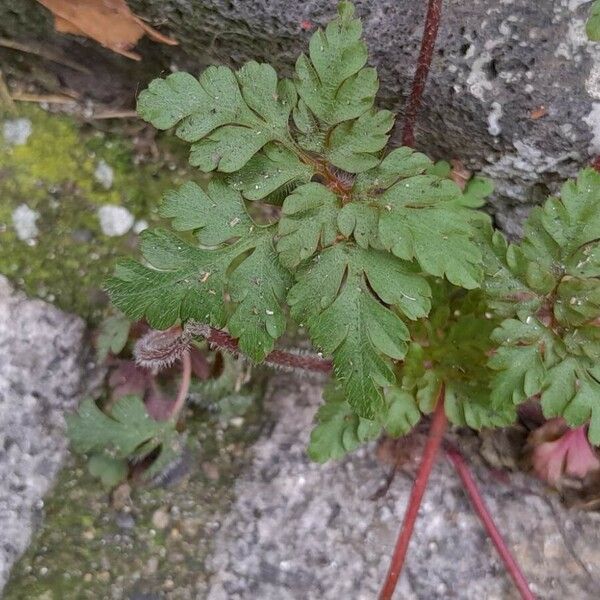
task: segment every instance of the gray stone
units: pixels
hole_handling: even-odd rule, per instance
[[[600,152],[600,44],[588,43],[584,29],[591,2],[583,0],[547,0],[541,3],[524,0],[509,0],[491,3],[487,0],[445,0],[436,50],[417,130],[417,145],[437,158],[460,158],[468,167],[482,171],[495,180],[497,191],[491,210],[498,215],[499,224],[510,233],[518,233],[525,207],[540,202],[541,198]],[[297,53],[304,51],[311,32],[304,29],[325,24],[335,11],[331,0],[292,2],[288,0],[254,0],[246,1],[208,0],[199,4],[188,0],[133,0],[130,4],[143,15],[165,25],[180,40],[184,55],[173,56],[173,67],[189,66],[188,54],[193,53],[197,72],[204,63],[221,62],[238,65],[250,59],[272,62],[282,74],[290,75]],[[427,3],[410,0],[356,0],[357,12],[362,17],[372,65],[378,67],[381,83],[379,97],[383,105],[401,114],[409,92],[416,62]]]
[[[51,486],[67,451],[64,414],[76,406],[82,392],[84,367],[86,359],[84,338],[85,328],[83,321],[41,301],[28,299],[23,295],[13,291],[6,279],[0,275],[0,584],[0,591],[5,584],[11,564],[25,551],[33,530],[42,518],[44,496]]]
[[[376,597],[386,571],[410,491],[412,477],[400,472],[385,497],[374,502],[369,499],[382,483],[385,469],[374,460],[372,447],[361,450],[342,461],[321,466],[308,461],[305,450],[316,405],[320,402],[320,385],[288,377],[278,377],[272,381],[268,401],[275,424],[255,445],[253,463],[236,482],[236,501],[215,536],[213,553],[209,565],[214,571],[207,596],[209,600],[336,600],[343,598],[370,600]],[[597,568],[600,558],[600,515],[564,510],[558,499],[529,477],[517,473],[503,484],[481,465],[477,451],[478,438],[474,437],[460,442],[473,465],[486,501],[539,599],[549,600],[568,598],[586,600],[600,597],[600,579]],[[518,598],[448,462],[440,458],[432,474],[396,597],[405,600],[428,600],[454,598],[461,600],[508,600]]]

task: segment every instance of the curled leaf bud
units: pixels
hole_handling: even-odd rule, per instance
[[[137,364],[152,371],[157,372],[172,365],[177,361],[181,359],[182,355],[189,349],[190,337],[188,333],[182,331],[178,325],[165,330],[152,330],[140,338],[135,345],[133,353]]]

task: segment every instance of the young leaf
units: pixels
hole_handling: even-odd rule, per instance
[[[96,345],[98,359],[101,363],[106,359],[109,353],[117,355],[122,351],[126,344],[129,336],[130,322],[123,314],[118,314],[107,317],[100,324]]]
[[[296,86],[299,94],[306,105],[319,120],[328,125],[333,125],[356,118],[372,107],[378,87],[377,75],[375,69],[363,67],[367,60],[367,49],[365,43],[361,40],[362,26],[359,20],[353,18],[354,8],[350,2],[340,2],[338,9],[339,16],[327,25],[325,32],[319,29],[311,38],[309,48],[309,57],[301,55],[296,64]]]
[[[124,480],[128,472],[127,462],[123,459],[114,458],[103,452],[94,454],[89,458],[88,465],[88,469],[91,475],[101,480],[102,484],[108,488],[112,488],[120,482]]]
[[[373,421],[359,417],[352,409],[344,397],[344,391],[339,382],[332,381],[325,389],[323,395],[325,402],[319,409],[315,418],[317,424],[311,434],[308,452],[311,459],[317,462],[323,463],[331,459],[337,459],[354,450],[361,444],[377,438],[381,432],[381,426]]]
[[[434,298],[434,308],[427,321],[410,322],[411,337],[415,340],[398,371],[402,390],[413,398],[422,413],[429,413],[434,409],[443,384],[445,388],[445,411],[452,424],[478,429],[489,427],[506,426],[515,420],[515,410],[511,403],[494,406],[489,393],[489,380],[492,374],[487,365],[487,355],[491,348],[489,336],[495,323],[485,316],[485,306],[478,292],[467,293],[455,290],[445,282],[438,282],[433,286]]]
[[[170,421],[158,422],[150,419],[141,399],[136,396],[127,396],[115,403],[109,415],[100,410],[92,399],[85,399],[76,413],[67,416],[68,434],[75,450],[80,453],[98,452],[110,449],[116,458],[125,458],[139,451],[140,447],[145,446],[149,451],[161,444],[163,439],[170,431],[174,431],[174,423]]]

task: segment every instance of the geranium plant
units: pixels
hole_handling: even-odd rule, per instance
[[[368,52],[352,4],[340,2],[337,18],[312,36],[308,52],[297,59],[293,79],[279,78],[272,66],[251,61],[237,70],[212,65],[198,77],[180,72],[153,81],[138,97],[138,114],[158,129],[174,129],[177,136],[191,144],[190,164],[213,177],[205,188],[191,181],[167,195],[160,211],[177,233],[160,228],[141,233],[143,262],[122,261],[106,285],[114,304],[132,320],[145,319],[155,329],[177,328],[187,341],[197,337],[253,360],[332,373],[307,453],[318,462],[338,457],[385,432],[388,436],[404,436],[426,415],[434,413],[430,435],[405,522],[381,598],[391,598],[427,479],[448,421],[474,429],[502,427],[515,422],[517,406],[531,398],[539,399],[546,418],[563,417],[568,427],[579,428],[577,448],[600,442],[600,174],[588,168],[528,216],[522,242],[510,244],[481,209],[492,186],[477,177],[462,187],[423,154],[413,150],[413,124],[431,57],[442,2],[431,2],[404,133],[404,147],[387,147],[395,115],[374,105],[379,85],[376,70],[367,66]],[[446,448],[523,597],[532,597],[525,581],[489,517],[459,452]],[[307,332],[318,354],[289,353],[275,347],[290,321]]]

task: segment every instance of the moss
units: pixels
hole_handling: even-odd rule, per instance
[[[179,182],[181,175],[178,170],[165,168],[163,161],[136,166],[131,143],[117,136],[83,129],[70,117],[53,115],[35,107],[24,107],[19,115],[32,121],[32,133],[24,145],[11,145],[0,138],[0,270],[30,295],[48,299],[62,308],[95,320],[106,300],[101,291],[101,283],[113,268],[117,256],[135,252],[137,236],[132,232],[120,237],[108,237],[102,233],[97,212],[103,204],[124,206],[137,220],[142,219],[152,223],[158,220],[156,208],[164,191]],[[39,213],[36,223],[39,233],[32,242],[18,240],[12,221],[13,210],[22,204]],[[100,160],[104,160],[114,171],[114,179],[111,188],[107,190],[93,176]]]

